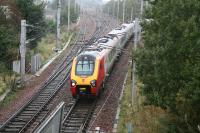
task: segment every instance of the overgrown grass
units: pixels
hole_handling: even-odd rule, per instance
[[[140,90],[142,84],[138,82],[137,84],[136,91],[133,102],[131,102],[131,73],[129,69],[128,76],[125,88],[124,95],[121,102],[121,107],[120,118],[118,128],[118,133],[126,133],[127,131],[126,123],[131,123],[132,125],[132,132],[141,133],[159,133],[164,131],[165,127],[161,124],[160,120],[168,117],[168,115],[165,110],[162,109],[158,107],[152,106],[146,106],[143,104],[145,100],[145,98]]]
[[[10,89],[12,90],[8,93],[8,94],[3,101],[0,102],[0,107],[4,107],[10,104],[16,97],[17,92],[21,91],[23,88],[22,86],[16,86],[18,85],[14,82],[17,80],[13,79],[11,81],[10,79],[10,84],[6,86],[8,87],[5,88]]]
[[[18,75],[12,74],[2,74],[1,72],[0,77],[0,95],[1,95],[8,89],[12,89],[13,87],[13,83],[15,82],[16,78]]]
[[[43,38],[42,38],[40,42],[38,44],[36,49],[40,55],[42,63],[42,64],[48,59],[52,57],[54,53],[53,51],[53,47],[54,48],[56,43],[55,39],[55,35],[53,34],[48,34]]]
[[[0,77],[0,95],[1,95],[5,92],[6,88],[6,83],[4,82],[2,77]]]
[[[9,104],[15,97],[16,92],[22,88],[20,86],[19,88],[16,84],[16,79],[19,75],[14,74],[10,75],[11,74],[5,75],[4,73],[4,76],[0,76],[0,81],[1,91],[0,95],[3,95],[1,94],[5,93],[5,91],[9,89],[11,90],[8,94],[3,101],[0,102],[0,107],[3,107]]]
[[[40,42],[39,42],[37,47],[36,50],[40,55],[42,63],[43,64],[49,59],[53,57],[56,53],[52,50],[55,48],[56,44],[56,39],[54,34],[48,34],[43,38],[42,38]],[[74,33],[72,33],[62,32],[61,37],[61,49],[63,48],[66,43]]]
[[[1,108],[6,106],[10,104],[11,102],[11,100],[12,102],[14,98],[15,100],[16,96],[17,90],[12,90],[5,98],[4,100],[0,102],[0,106]]]

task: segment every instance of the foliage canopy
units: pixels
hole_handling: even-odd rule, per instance
[[[200,1],[196,0],[157,0],[152,3],[152,7],[146,11],[146,17],[154,20],[150,23],[143,23],[144,37],[144,47],[136,51],[135,57],[136,61],[138,78],[143,82],[144,86],[142,90],[147,99],[147,104],[157,105],[170,110],[178,118],[173,120],[176,126],[169,126],[169,132],[197,132],[197,125],[200,124],[200,85],[200,37],[199,39],[200,31]]]

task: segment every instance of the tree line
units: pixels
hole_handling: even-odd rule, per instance
[[[170,113],[171,117],[161,121],[167,128],[167,129],[162,132],[191,133],[195,133],[199,132],[198,125],[200,125],[200,18],[200,1],[196,0],[153,0],[155,1],[150,1],[151,7],[146,10],[144,17],[153,20],[150,22],[142,22],[143,30],[143,36],[144,46],[135,51],[134,57],[136,61],[136,67],[138,78],[144,85],[141,89],[141,93],[146,97],[145,105],[153,105],[161,107]]]
[[[43,3],[36,5],[33,0],[15,0],[9,1],[5,0],[1,0],[0,3],[0,55],[0,69],[2,72],[8,70],[10,70],[12,66],[12,61],[19,58],[19,48],[18,50],[19,45],[20,31],[21,23],[21,19],[26,19],[26,20],[28,24],[36,26],[38,28],[31,28],[27,29],[27,39],[31,39],[31,38],[35,37],[36,39],[31,42],[30,43],[31,46],[35,47],[38,38],[37,37],[41,36],[44,32],[44,28],[42,31],[40,28],[46,26],[45,23],[43,13],[44,5]]]

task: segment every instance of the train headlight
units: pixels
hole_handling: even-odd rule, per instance
[[[71,80],[71,86],[74,87],[76,86],[76,81],[75,80]]]
[[[91,82],[90,80],[90,83],[92,87],[96,87],[96,80],[92,80]]]

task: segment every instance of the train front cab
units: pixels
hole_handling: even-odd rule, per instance
[[[94,97],[98,96],[98,95],[100,91],[99,89],[100,89],[104,76],[104,65],[102,65],[103,61],[96,57],[91,55],[79,55],[73,62],[71,72],[71,88],[70,86],[71,92],[73,97],[76,98],[80,96],[84,96]]]

